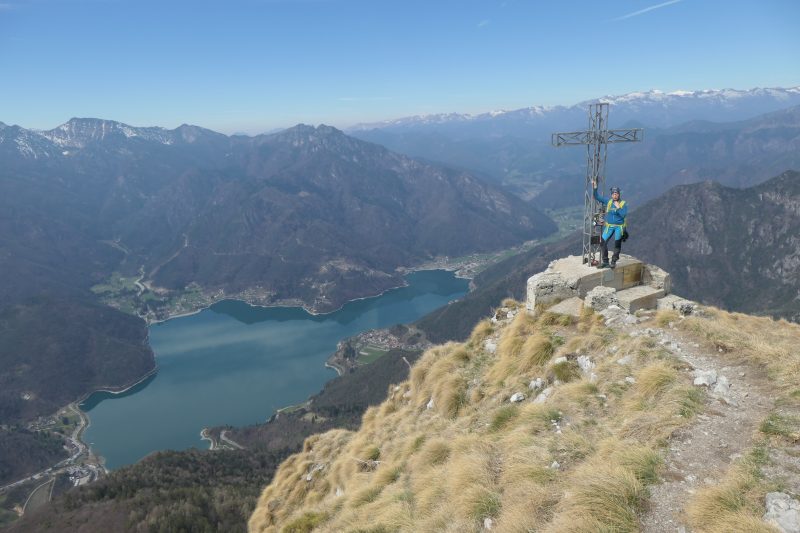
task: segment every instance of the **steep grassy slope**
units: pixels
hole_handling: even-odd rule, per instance
[[[336,431],[308,439],[303,453],[286,460],[263,495],[249,525],[252,531],[277,531],[315,522],[325,531],[349,531],[367,523],[376,530],[432,531],[439,530],[478,531],[489,519],[504,531],[548,528],[560,532],[569,524],[576,530],[596,531],[602,528],[635,529],[637,512],[645,497],[645,484],[655,481],[658,463],[657,443],[691,418],[701,399],[681,373],[681,364],[664,356],[652,340],[639,339],[624,343],[596,317],[588,314],[575,324],[567,318],[544,314],[535,319],[520,311],[507,325],[481,321],[466,344],[449,344],[430,350],[384,404],[365,413],[360,432]],[[643,361],[634,385],[624,381],[629,369],[610,360],[598,360],[596,383],[583,376],[576,361],[578,354],[595,354],[614,345],[618,356],[629,354]],[[508,403],[515,391],[531,394],[527,384],[535,378],[559,384],[546,402]],[[493,354],[485,341],[498,346]]]
[[[800,327],[784,322],[708,310],[706,316],[681,320],[675,313],[662,313],[624,332],[605,327],[600,317],[586,312],[578,321],[544,312],[532,318],[511,302],[504,302],[513,318],[481,322],[465,344],[451,343],[429,350],[414,367],[409,380],[392,389],[383,405],[367,410],[359,432],[336,430],[307,439],[303,452],[286,459],[261,497],[250,522],[250,531],[479,531],[490,526],[493,531],[637,531],[648,496],[648,485],[658,482],[666,442],[680,429],[698,423],[694,417],[707,403],[703,390],[692,385],[689,365],[644,331],[678,323],[681,330],[713,357],[739,359],[770,374],[775,384],[775,395],[790,394],[792,378],[796,379],[800,355],[790,351],[800,340]],[[737,522],[757,531],[773,531],[760,521],[767,484],[758,475],[759,468],[735,462],[719,491],[701,490],[690,506],[693,526],[699,531],[738,531]],[[529,390],[529,382],[541,377],[550,391],[544,401],[509,402],[514,393],[521,392],[530,397],[542,392]],[[588,372],[582,371],[577,361],[582,354],[597,365]],[[744,496],[732,502],[724,498],[728,490],[741,490]],[[766,341],[754,332],[772,334]]]

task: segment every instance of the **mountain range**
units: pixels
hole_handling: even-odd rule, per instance
[[[785,89],[767,89],[681,92],[668,94],[656,91],[601,98],[566,107],[537,107],[471,116],[459,115],[417,117],[355,127],[351,133],[401,152],[478,172],[486,178],[499,182],[540,206],[550,208],[570,205],[580,198],[585,174],[585,151],[578,147],[552,148],[550,140],[552,132],[585,130],[588,126],[587,105],[601,101],[610,102],[609,128],[645,127],[644,142],[610,146],[606,176],[627,191],[626,195],[637,201],[648,200],[675,185],[708,179],[739,186],[754,185],[789,168],[797,168],[800,139],[797,107],[800,103],[800,87]]]
[[[183,289],[188,283],[233,294],[258,287],[262,303],[292,299],[318,311],[332,310],[353,297],[373,294],[402,283],[397,267],[409,267],[435,257],[502,248],[551,233],[556,228],[546,216],[513,196],[466,173],[420,162],[352,138],[331,127],[298,126],[276,134],[254,137],[228,137],[188,125],[175,129],[137,128],[106,120],[75,119],[50,131],[34,132],[13,126],[0,129],[0,149],[4,148],[5,176],[46,202],[50,193],[58,194],[47,216],[79,230],[75,237],[112,242],[127,253],[123,269],[143,268],[149,282],[168,289]]]
[[[412,116],[378,122],[357,124],[347,130],[351,132],[380,130],[397,132],[429,130],[451,135],[455,138],[470,138],[500,136],[538,137],[544,134],[549,141],[550,132],[582,130],[588,125],[587,109],[589,105],[602,102],[610,104],[613,111],[612,122],[627,127],[631,122],[651,127],[669,127],[696,120],[725,122],[743,120],[791,106],[800,105],[800,86],[787,88],[757,88],[746,90],[732,89],[664,92],[657,90],[605,96],[580,102],[571,106],[534,106],[513,110],[502,110],[476,114],[450,113]]]
[[[230,137],[186,124],[174,130],[139,128],[100,119],[75,119],[44,133],[4,124],[0,129],[0,264],[4,276],[0,283],[0,414],[4,423],[24,421],[53,411],[97,388],[125,387],[155,367],[144,321],[103,305],[90,289],[116,275],[129,276],[160,293],[179,293],[190,285],[217,298],[249,291],[250,299],[263,303],[294,301],[316,311],[331,311],[352,298],[372,295],[403,283],[402,270],[436,257],[499,249],[552,233],[556,227],[545,215],[520,199],[469,174],[421,162],[347,136],[332,127],[298,126],[270,136]]]

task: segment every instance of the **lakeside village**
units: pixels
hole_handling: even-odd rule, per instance
[[[106,474],[102,458],[95,455],[82,440],[82,435],[88,424],[88,418],[82,413],[77,405],[73,403],[61,409],[53,415],[40,417],[26,425],[27,430],[52,440],[55,446],[61,445],[67,457],[46,468],[0,487],[0,514],[10,512],[20,516],[47,503],[55,496],[71,488],[91,483]]]
[[[64,442],[64,448],[70,457],[45,471],[53,475],[64,474],[72,486],[78,486],[86,484],[97,479],[106,472],[100,457],[94,455],[86,444],[81,441],[83,432],[88,425],[88,419],[84,413],[80,412],[77,405],[71,404],[51,416],[41,417],[28,425],[27,429],[36,432],[46,432],[56,437],[62,438]]]

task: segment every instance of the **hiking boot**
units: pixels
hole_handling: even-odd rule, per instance
[[[616,261],[612,260],[610,264],[611,265],[607,265],[612,269],[614,269],[616,266]]]
[[[608,262],[603,262],[596,267],[599,269],[609,268],[610,266]]]

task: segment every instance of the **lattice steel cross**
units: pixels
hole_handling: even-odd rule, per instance
[[[565,145],[587,145],[587,170],[584,197],[583,262],[592,265],[596,264],[599,257],[602,229],[604,219],[605,207],[594,200],[592,184],[596,179],[600,191],[604,190],[607,147],[608,143],[642,142],[644,130],[639,128],[607,130],[608,102],[589,105],[590,130],[586,131],[557,133],[552,134],[552,145],[558,147]]]

